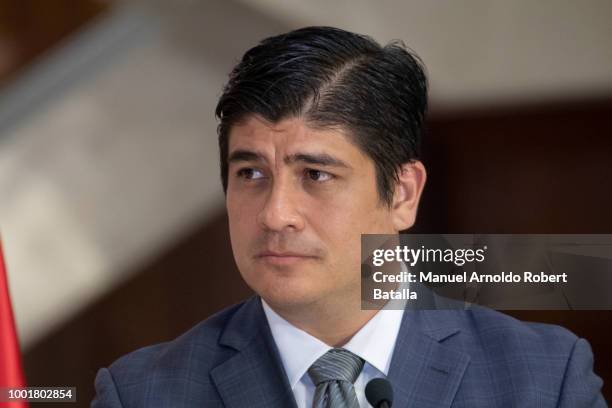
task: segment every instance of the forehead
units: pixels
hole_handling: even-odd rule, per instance
[[[339,128],[325,129],[316,129],[310,126],[301,118],[289,118],[275,123],[271,123],[256,115],[251,115],[231,128],[229,135],[229,153],[237,149],[253,149],[265,154],[274,154],[280,151],[290,154],[302,151],[322,151],[357,160],[368,159],[355,144],[347,132]]]

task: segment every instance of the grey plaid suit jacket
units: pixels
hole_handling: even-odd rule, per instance
[[[417,407],[606,407],[600,391],[602,380],[592,372],[593,358],[589,344],[559,326],[521,322],[493,310],[478,308],[471,310],[407,310],[404,315],[388,377],[393,387],[395,396],[394,408]],[[204,321],[173,341],[144,348],[124,356],[107,368],[100,369],[95,382],[97,393],[92,408],[239,407],[296,407],[295,402],[259,298],[255,296],[243,303],[231,307]]]

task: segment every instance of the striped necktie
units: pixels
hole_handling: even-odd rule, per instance
[[[340,348],[336,348],[330,350],[312,364],[308,371],[309,375],[316,387],[313,402],[313,408],[359,408],[358,402],[353,383],[359,375],[364,365],[364,360],[347,350]]]

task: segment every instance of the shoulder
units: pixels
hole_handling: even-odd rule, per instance
[[[141,348],[119,359],[115,364],[131,360],[137,360],[139,356],[153,357],[154,356],[162,358],[169,353],[195,344],[206,347],[216,346],[219,338],[227,323],[235,313],[244,303],[239,303],[226,308],[218,312],[197,324],[187,331],[171,341]]]
[[[437,338],[446,338],[445,333],[454,333],[445,343],[465,348],[478,350],[495,348],[499,351],[536,352],[540,351],[545,354],[558,352],[569,353],[579,338],[569,330],[557,325],[542,323],[522,321],[501,312],[480,306],[474,306],[466,310],[452,309],[423,311],[424,329]]]
[[[468,334],[476,336],[481,340],[492,346],[504,345],[507,350],[538,352],[549,355],[556,353],[567,354],[571,352],[578,338],[575,334],[565,328],[557,325],[533,322],[526,322],[497,311],[481,307],[477,307],[469,311],[466,316],[467,320]]]
[[[172,341],[151,345],[134,351],[120,358],[109,367],[113,373],[128,372],[135,374],[140,371],[147,372],[153,369],[162,369],[169,366],[181,365],[190,361],[189,354],[195,350],[213,359],[222,347],[219,346],[218,341],[227,323],[235,313],[244,303],[239,303],[222,310],[196,325]]]
[[[572,358],[584,359],[582,354],[576,355],[575,350],[589,347],[587,342],[578,338],[574,333],[560,326],[549,324],[522,321],[500,312],[476,306],[462,315],[463,322],[457,335],[447,341],[447,345],[470,356],[471,361],[468,372],[482,378],[493,375],[492,382],[513,378],[514,383],[528,387],[542,387],[542,381],[546,382],[546,389],[551,390],[560,388]],[[590,364],[585,359],[584,364]]]
[[[531,398],[536,401],[550,400],[551,405],[568,406],[605,406],[600,390],[603,382],[593,371],[593,356],[589,343],[563,327],[556,325],[521,321],[503,313],[481,307],[476,307],[464,313],[459,312],[455,317],[459,322],[459,330],[456,335],[448,339],[446,345],[469,355],[470,361],[466,375],[476,378],[485,383],[491,392],[500,392],[500,398],[508,383],[512,383],[513,391],[527,402]],[[478,391],[466,386],[469,394],[476,395]]]
[[[242,302],[227,308],[206,319],[172,341],[148,346],[132,352],[118,359],[106,369],[101,369],[96,380],[96,387],[100,395],[100,389],[111,388],[116,389],[116,394],[125,406],[138,406],[135,401],[144,401],[156,394],[155,390],[157,386],[172,387],[174,383],[179,384],[185,384],[196,381],[191,387],[200,388],[202,393],[209,393],[208,375],[194,377],[194,373],[206,373],[235,353],[234,349],[220,345],[219,341],[228,323],[246,302]]]

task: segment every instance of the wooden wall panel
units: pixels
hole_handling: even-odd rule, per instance
[[[111,1],[93,0],[0,0],[0,88],[21,70],[87,23],[109,9],[111,5]]]
[[[448,233],[612,233],[612,164],[612,120],[612,100],[476,112],[433,117],[430,123],[424,150],[429,179],[415,232]],[[152,262],[136,271],[135,275],[27,351],[24,359],[29,384],[78,386],[79,406],[86,407],[93,394],[93,381],[96,370],[111,363],[117,357],[142,346],[171,339],[221,308],[248,297],[251,293],[236,271],[229,244],[226,215],[221,212],[214,220],[196,229]],[[521,319],[554,323],[567,327],[590,342],[594,351],[596,372],[605,379],[604,392],[607,399],[612,401],[612,311],[521,311],[509,313]]]

